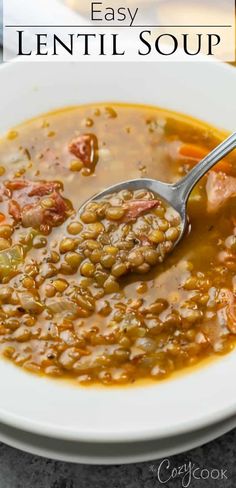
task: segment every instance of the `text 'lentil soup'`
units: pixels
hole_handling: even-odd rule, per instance
[[[169,182],[178,181],[224,137],[215,130],[189,118],[152,107],[125,105],[99,105],[82,106],[44,115],[12,130],[0,142],[0,353],[16,364],[30,371],[54,377],[73,378],[82,384],[101,383],[108,385],[128,384],[138,379],[161,379],[180,369],[197,363],[205,358],[226,353],[234,347],[236,335],[236,168],[233,154],[219,163],[200,182],[191,195],[188,206],[189,232],[168,257],[180,232],[179,216],[153,193],[143,190],[132,192],[128,190],[88,204],[79,212],[81,205],[92,196],[107,187],[123,180],[140,177],[150,177]]]

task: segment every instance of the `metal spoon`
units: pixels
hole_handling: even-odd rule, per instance
[[[236,132],[235,132],[220,144],[202,160],[181,180],[174,184],[168,184],[157,180],[144,178],[129,180],[116,184],[97,194],[86,202],[80,209],[80,213],[84,206],[93,201],[101,200],[108,195],[119,192],[123,190],[129,190],[133,191],[141,189],[146,189],[152,191],[158,198],[158,196],[171,206],[171,207],[177,211],[181,219],[180,230],[181,228],[180,236],[174,245],[176,246],[182,238],[187,226],[187,202],[191,192],[200,179],[218,162],[233,150],[236,148]]]

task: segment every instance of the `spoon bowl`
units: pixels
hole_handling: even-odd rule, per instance
[[[91,202],[101,200],[111,194],[114,194],[124,190],[128,190],[133,191],[143,189],[151,191],[155,196],[155,198],[159,198],[165,202],[179,214],[180,218],[180,234],[178,238],[175,242],[172,249],[179,243],[185,233],[188,224],[187,211],[187,203],[191,192],[201,178],[217,163],[233,150],[236,148],[236,132],[235,132],[221,143],[214,149],[202,160],[183,178],[178,182],[174,184],[165,183],[157,180],[145,178],[141,178],[129,180],[110,186],[103,191],[95,195],[84,203],[78,212],[81,213],[85,206]]]

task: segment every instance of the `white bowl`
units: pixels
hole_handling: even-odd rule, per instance
[[[161,438],[195,430],[222,420],[236,413],[235,375],[236,371],[236,351],[206,366],[197,368],[193,372],[148,386],[110,389],[94,387],[85,388],[28,374],[0,358],[0,422],[28,431],[61,439],[98,442],[119,442]],[[47,63],[20,63],[16,62],[0,69],[0,104],[1,108],[0,133],[26,119],[52,109],[73,104],[102,101],[121,101],[153,104],[189,114],[229,130],[235,130],[236,99],[235,94],[236,70],[230,67],[213,63],[149,63],[141,64],[115,63],[111,64]]]
[[[0,441],[15,448],[35,455],[66,462],[101,465],[111,465],[136,463],[159,459],[168,457],[191,450],[199,446],[208,443],[225,434],[236,427],[236,417],[234,416],[208,427],[193,432],[171,437],[140,442],[102,443],[94,443],[53,439],[53,438],[27,432],[0,423]]]

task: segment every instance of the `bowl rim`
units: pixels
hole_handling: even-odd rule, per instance
[[[213,405],[211,409],[208,413],[204,413],[204,409],[193,419],[183,419],[174,425],[174,424],[148,428],[140,426],[137,430],[125,428],[126,430],[119,429],[119,425],[114,424],[115,428],[103,431],[98,429],[97,431],[81,429],[80,426],[61,425],[57,420],[53,423],[38,418],[35,411],[31,418],[25,414],[15,414],[11,411],[3,407],[0,399],[0,420],[6,424],[30,432],[43,435],[49,435],[57,439],[64,439],[81,441],[104,442],[123,442],[142,441],[179,435],[179,434],[197,430],[203,427],[209,426],[219,421],[227,418],[236,413],[236,396],[228,404],[219,408],[217,404]],[[26,384],[25,389],[30,388],[35,384],[41,382],[42,390],[48,391],[54,380],[40,379],[23,372],[14,366],[14,372],[12,376]],[[144,396],[144,388],[146,393],[153,391],[152,399],[158,392],[158,385],[150,386],[130,388],[128,392],[140,392],[140,396]],[[236,71],[233,67],[219,63],[210,63],[217,70],[227,73],[233,73],[234,80],[236,76]],[[0,68],[0,83],[1,83],[1,72],[9,73],[17,64],[19,67],[19,60],[15,60],[10,64],[6,64]],[[218,371],[223,368],[223,363],[235,363],[236,358],[232,361],[233,353],[226,356],[226,360],[221,359],[222,363],[222,368],[219,366]],[[83,388],[80,391],[89,398],[89,390]],[[131,397],[127,393],[127,388],[123,388],[124,393],[123,397],[128,399]],[[99,394],[103,399],[109,396],[99,390]],[[200,376],[204,376],[205,366],[200,366],[201,372]],[[173,384],[175,380],[167,380]],[[3,362],[1,360],[0,369]],[[117,394],[113,396],[118,398]],[[97,391],[96,388],[92,391]]]
[[[202,415],[193,422],[183,421],[173,428],[173,427],[160,429],[160,426],[156,429],[146,429],[144,430],[125,432],[117,430],[106,432],[94,433],[90,431],[83,431],[74,430],[74,428],[64,427],[58,424],[54,424],[32,420],[23,416],[18,416],[5,411],[0,408],[0,422],[8,426],[30,433],[47,437],[51,437],[58,440],[85,442],[89,442],[99,444],[106,443],[113,444],[125,442],[129,443],[151,441],[157,439],[162,439],[174,437],[187,434],[191,432],[195,433],[201,429],[210,428],[221,421],[223,422],[232,417],[236,414],[236,400],[226,408],[219,409],[207,415]]]

